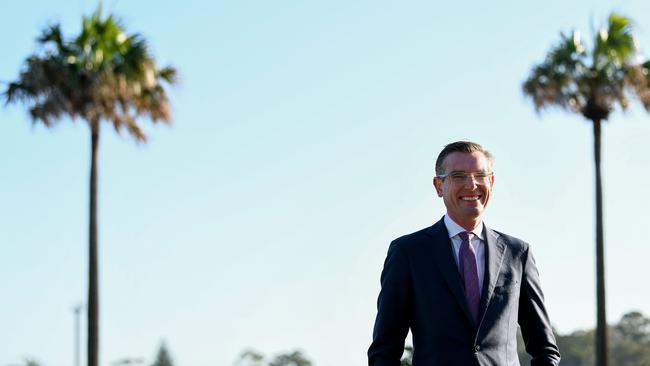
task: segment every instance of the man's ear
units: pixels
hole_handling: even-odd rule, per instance
[[[442,186],[443,182],[441,178],[435,177],[433,179],[433,184],[439,197],[443,197]]]

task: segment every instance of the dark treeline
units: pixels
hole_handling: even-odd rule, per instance
[[[650,366],[650,319],[636,310],[623,315],[619,322],[608,327],[609,348],[609,357],[612,365],[621,366]],[[577,331],[567,334],[555,334],[562,356],[561,366],[591,366],[595,364],[595,329]],[[249,349],[241,353],[234,366],[316,366],[300,349],[276,355],[272,358],[268,358],[257,350]],[[150,366],[176,366],[166,345],[162,342],[153,362]],[[518,351],[521,365],[530,365],[530,357],[525,351],[524,341],[519,333],[518,342]],[[411,346],[406,346],[401,366],[412,366],[411,358],[413,350]],[[126,359],[112,364],[122,366],[143,363],[139,360]],[[32,359],[27,359],[24,366],[39,366],[38,362]]]
[[[617,324],[608,326],[609,364],[619,366],[650,366],[650,320],[638,311],[625,313]],[[577,331],[563,335],[555,334],[562,356],[561,366],[580,366],[595,365],[595,339],[596,333],[595,329]],[[530,357],[525,353],[523,342],[520,337],[518,349],[522,365],[530,365]]]
[[[619,366],[650,366],[650,320],[638,311],[625,313],[618,323],[608,327],[610,365]],[[562,356],[561,366],[591,366],[595,364],[595,329],[577,331],[567,334],[555,334]],[[266,360],[264,356],[258,352],[249,350],[242,353],[239,361],[235,366],[315,366],[312,362],[299,351],[279,355],[271,360]],[[521,365],[530,365],[531,358],[525,351],[525,345],[520,333],[518,339],[518,351]],[[406,346],[401,366],[412,366],[411,358],[413,350],[411,346]]]
[[[239,360],[236,364],[236,366],[313,366],[313,364],[301,351],[297,350],[288,353],[280,354],[269,360],[260,352],[253,350],[245,350],[240,356]]]
[[[625,313],[618,323],[608,327],[609,360],[611,365],[622,366],[650,366],[650,320],[638,311]],[[590,366],[595,365],[595,339],[596,333],[595,329],[577,331],[562,335],[556,333],[557,342],[562,355],[561,366]],[[518,352],[521,365],[530,365],[531,358],[525,351],[525,345],[520,333],[518,339]],[[406,346],[404,359],[401,366],[411,366],[412,349]]]

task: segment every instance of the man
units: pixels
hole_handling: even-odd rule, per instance
[[[494,180],[492,169],[493,161],[491,154],[480,145],[472,142],[460,141],[445,146],[436,160],[436,176],[433,181],[438,196],[443,198],[447,211],[442,219],[430,227],[397,239],[391,243],[381,276],[381,290],[378,300],[378,311],[373,334],[373,341],[368,351],[369,366],[399,366],[407,333],[411,329],[413,341],[413,366],[488,366],[519,365],[517,350],[517,325],[521,327],[527,351],[532,357],[531,365],[559,365],[560,355],[545,307],[537,269],[528,244],[518,239],[491,229],[483,224],[483,215],[491,196]]]

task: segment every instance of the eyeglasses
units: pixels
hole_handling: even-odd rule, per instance
[[[494,173],[492,172],[485,172],[481,171],[472,173],[470,173],[459,171],[453,171],[446,174],[436,176],[443,180],[449,176],[454,184],[462,184],[467,182],[468,177],[479,183],[487,183]]]

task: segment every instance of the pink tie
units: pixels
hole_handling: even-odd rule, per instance
[[[480,298],[479,283],[477,270],[475,249],[469,241],[471,232],[462,232],[458,234],[462,240],[459,252],[459,265],[460,273],[462,278],[469,307],[473,320],[476,325],[478,324],[478,318]]]

